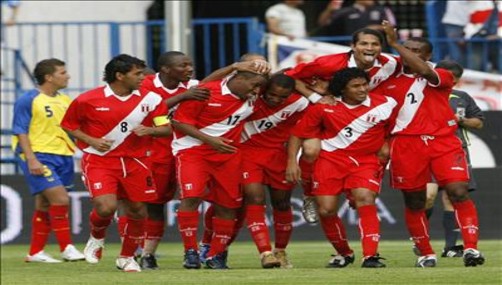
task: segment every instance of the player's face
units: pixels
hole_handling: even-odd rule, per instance
[[[49,74],[47,78],[46,76],[47,81],[54,85],[57,89],[57,90],[67,88],[70,77],[65,67],[66,66],[56,66],[56,68],[55,72],[50,75]]]
[[[358,67],[361,68],[366,69],[373,66],[377,57],[380,55],[382,48],[381,44],[379,40],[375,35],[369,34],[364,34],[360,33],[358,36],[358,41],[351,46],[353,51],[355,60]]]
[[[263,98],[266,104],[272,107],[281,106],[290,95],[292,91],[290,88],[286,88],[279,86],[275,85],[271,85],[265,92],[263,96]]]
[[[186,81],[191,79],[193,75],[194,71],[193,63],[191,59],[187,56],[175,56],[172,63],[168,68],[167,71],[168,76],[177,81]]]
[[[424,61],[426,61],[430,60],[432,55],[429,51],[426,43],[419,42],[410,40],[409,40],[405,42],[404,42],[403,46],[410,51],[411,51],[417,55],[418,57]],[[406,62],[406,61],[403,60],[403,64],[404,66],[408,66]]]
[[[355,78],[350,80],[346,86],[342,91],[342,100],[346,103],[350,105],[357,105],[363,102],[367,98],[369,90],[369,85],[368,81],[364,78]]]
[[[130,71],[125,74],[120,79],[124,87],[131,91],[139,88],[144,78],[144,68],[140,68],[136,66],[134,66]]]
[[[255,97],[259,94],[261,86],[267,81],[263,76],[257,75],[251,78],[247,78],[239,77],[234,79],[235,81],[232,89],[232,93],[238,96],[243,100],[246,100]]]

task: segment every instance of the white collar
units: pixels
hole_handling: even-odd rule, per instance
[[[166,90],[170,94],[175,92],[176,91],[180,88],[182,88],[187,89],[186,85],[181,82],[179,82],[178,86],[174,89],[170,89],[164,86],[160,79],[160,73],[156,73],[154,78],[153,83],[156,88],[162,88]]]
[[[347,108],[352,109],[356,108],[362,105],[368,107],[370,107],[371,103],[371,100],[369,94],[366,99],[364,101],[359,104],[355,105],[350,105],[341,100],[339,101],[344,104]]]
[[[113,95],[117,96],[118,97],[127,97],[131,95],[141,96],[141,92],[140,94],[139,90],[132,90],[134,91],[130,94],[125,96],[120,96],[116,95],[112,89],[111,88],[109,84],[106,84],[104,89],[105,97],[109,97]]]
[[[230,90],[227,85],[229,81],[235,74],[231,74],[233,75],[228,76],[222,80],[221,85],[221,94],[224,95],[231,95],[235,96]]]

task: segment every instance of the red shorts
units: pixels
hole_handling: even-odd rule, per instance
[[[391,159],[390,165],[391,181],[392,188],[408,191],[426,188],[426,184],[432,180],[432,174],[440,187],[453,182],[469,182],[469,174],[464,151],[463,152],[461,141],[455,135],[434,137],[432,136],[416,136],[397,136],[392,138],[390,143]]]
[[[241,153],[230,154],[224,155],[216,153],[212,155],[205,152],[187,151],[176,154],[176,171],[177,179],[180,189],[180,199],[191,198],[200,198],[228,208],[240,208],[242,204],[242,192],[240,188],[241,176]]]
[[[341,194],[345,191],[356,188],[365,188],[378,193],[380,192],[383,168],[378,162],[376,155],[372,156],[368,156],[363,159],[341,155],[334,159],[326,159],[321,155],[315,163],[313,177],[313,196],[332,195],[337,195]]]
[[[172,200],[176,192],[177,185],[176,181],[175,168],[175,162],[174,158],[168,163],[163,163],[151,162],[151,168],[153,176],[157,190],[157,194],[158,198],[154,201],[149,202],[151,203],[158,204],[163,204],[168,202]]]
[[[285,149],[281,150],[275,149],[271,150],[267,150],[252,148],[242,148],[242,172],[243,180],[242,182],[244,185],[254,183],[258,183],[268,185],[273,189],[282,190],[291,190],[294,188],[294,184],[290,183],[285,180],[285,174],[287,163],[287,153]]]
[[[101,157],[94,155],[85,154],[81,162],[82,166],[82,174],[84,183],[90,193],[91,197],[97,197],[102,195],[111,194],[117,195],[117,199],[125,199],[136,202],[149,202],[157,199],[157,193],[154,181],[146,159],[145,158],[113,157]]]

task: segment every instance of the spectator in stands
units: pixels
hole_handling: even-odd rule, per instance
[[[11,13],[10,17],[6,20],[5,24],[8,26],[10,26],[16,24],[17,18],[19,11],[19,9],[21,2],[20,0],[8,0],[6,1],[2,1],[2,4],[6,3],[11,9]]]
[[[441,21],[444,26],[446,37],[450,40],[447,42],[448,48],[448,58],[457,62],[462,65],[465,65],[464,51],[463,49],[465,44],[464,39],[464,30],[465,26],[469,23],[469,16],[470,10],[469,5],[472,5],[471,1],[446,1],[446,10]]]
[[[74,168],[72,157],[75,149],[74,143],[65,131],[60,127],[60,123],[71,100],[68,96],[59,92],[59,90],[66,88],[70,77],[65,67],[65,63],[58,59],[53,58],[40,61],[35,67],[34,75],[39,86],[35,89],[29,91],[17,99],[14,106],[13,131],[13,146],[19,165],[23,172],[35,201],[35,210],[33,214],[31,226],[32,230],[30,250],[25,262],[60,263],[61,261],[52,257],[44,252],[44,248],[47,242],[49,234],[53,230],[59,245],[62,259],[69,261],[84,260],[84,255],[75,248],[71,241],[69,214],[69,196],[67,192],[73,188]]]
[[[301,0],[285,0],[280,3],[272,6],[268,8],[265,14],[268,31],[273,34],[286,36],[290,39],[307,37],[305,15],[303,11],[298,8],[305,1]]]
[[[321,14],[318,19],[319,26],[327,26],[332,24],[336,19],[337,21],[336,29],[343,31],[342,35],[352,35],[357,30],[364,28],[370,28],[381,29],[380,23],[384,20],[389,21],[394,27],[396,23],[395,17],[392,11],[388,8],[377,4],[375,0],[356,0],[352,6],[341,8],[341,0],[333,0],[327,5],[325,10]],[[341,29],[338,25],[339,22],[342,26]],[[334,25],[331,29],[335,29]]]

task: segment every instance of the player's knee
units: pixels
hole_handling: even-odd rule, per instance
[[[404,197],[405,201],[405,204],[407,208],[413,211],[424,210],[425,208],[426,202],[426,198],[425,191],[419,191],[421,192],[417,192],[405,193]]]
[[[108,217],[114,215],[114,214],[117,209],[117,204],[116,202],[108,201],[98,201],[94,203],[94,207],[98,215],[102,217]]]
[[[332,207],[324,207],[320,205],[318,209],[318,212],[319,216],[324,217],[328,217],[332,216],[337,215],[337,213],[336,208]]]

